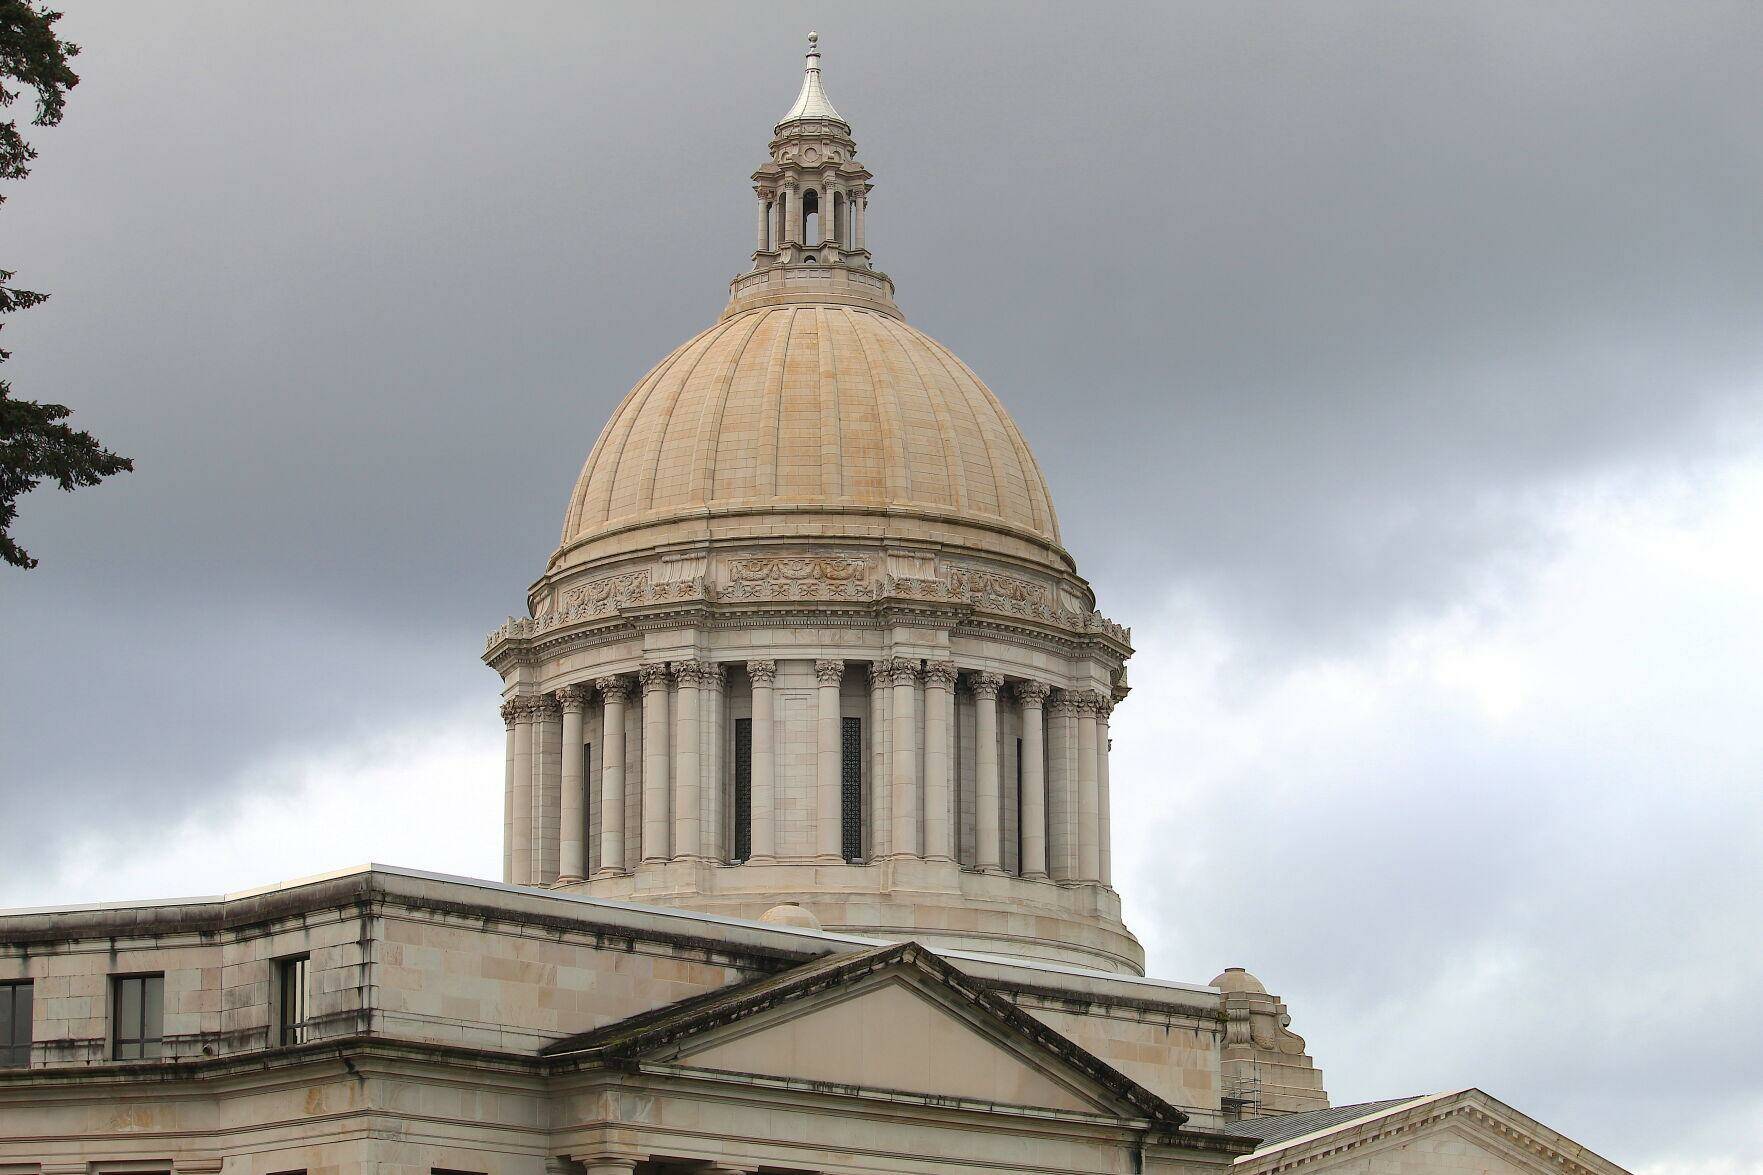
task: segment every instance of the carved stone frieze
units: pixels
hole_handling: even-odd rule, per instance
[[[728,579],[718,592],[718,599],[733,601],[785,601],[802,600],[865,601],[873,598],[874,592],[867,579],[873,568],[869,560],[831,556],[766,556],[731,559],[728,564]]]

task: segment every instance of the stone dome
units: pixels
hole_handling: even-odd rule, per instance
[[[1225,993],[1266,994],[1266,989],[1259,979],[1241,967],[1229,967],[1222,973],[1212,979],[1210,985],[1218,988]]]
[[[690,542],[767,532],[937,541],[1072,570],[1044,476],[1017,426],[992,392],[949,350],[882,307],[819,301],[810,293],[792,293],[778,304],[734,305],[715,325],[680,346],[636,385],[617,407],[588,457],[572,495],[552,571],[673,541]]]

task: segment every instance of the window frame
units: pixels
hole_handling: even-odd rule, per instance
[[[139,1061],[161,1059],[164,1054],[164,993],[165,971],[119,973],[111,975],[109,1032],[111,1059]],[[126,984],[140,984],[137,1035],[125,1039],[123,1034]],[[157,990],[156,1018],[158,1022],[158,1034],[150,1036],[147,1031],[150,1022],[148,993]]]
[[[310,981],[310,952],[278,957],[274,961],[275,974],[273,1043],[279,1048],[307,1043],[311,1038]]]
[[[14,980],[0,981],[0,1001],[6,1005],[6,1023],[9,1030],[5,1038],[0,1038],[0,1068],[30,1068],[32,1046],[34,1042],[34,980],[26,977]],[[19,1016],[19,994],[24,993],[24,1016]],[[18,1040],[20,1024],[23,1028],[23,1040]]]

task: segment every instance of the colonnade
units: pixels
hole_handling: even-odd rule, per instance
[[[864,757],[863,858],[908,857],[960,863],[977,871],[1070,882],[1111,883],[1108,761],[1111,697],[1102,691],[1066,689],[935,659],[890,658],[869,662],[868,752]],[[517,884],[568,884],[680,859],[732,864],[738,837],[730,838],[735,768],[725,762],[728,663],[686,660],[643,664],[634,675],[608,676],[506,701],[505,879]],[[742,767],[750,822],[746,863],[846,861],[843,792],[846,764],[841,733],[845,660],[814,660],[812,734],[778,723],[778,660],[757,659],[738,664],[750,690],[750,739]],[[640,787],[627,777],[626,713],[640,695]],[[598,771],[591,776],[582,750],[588,706],[600,705]],[[779,828],[786,806],[799,818],[805,808],[813,828],[783,853]],[[786,797],[779,761],[812,764],[812,782]],[[971,749],[957,756],[957,692],[971,699]],[[590,791],[597,788],[600,810],[598,845],[586,844]],[[1005,706],[1019,735],[1015,749],[1000,737]],[[1014,850],[1006,853],[1006,813],[1016,814]],[[627,805],[638,805],[637,836],[627,837]],[[957,797],[964,780],[972,790],[969,819]]]
[[[865,247],[866,194],[860,190],[848,190],[829,184],[802,186],[792,184],[774,191],[761,193],[757,202],[756,251],[778,251],[786,244],[817,245],[832,241],[847,250],[862,251]],[[806,194],[814,192],[821,226],[818,241],[808,242],[806,231]]]

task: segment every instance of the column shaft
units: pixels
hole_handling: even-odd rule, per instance
[[[528,697],[514,699],[517,708],[513,757],[512,870],[511,883],[521,885],[531,884],[531,813],[533,742],[535,710],[535,699]]]
[[[919,670],[915,660],[896,659],[891,662],[890,673],[892,684],[891,743],[892,747],[891,816],[891,853],[895,856],[920,856],[919,824],[920,800],[918,787],[916,727],[916,683]]]
[[[533,757],[532,831],[531,836],[532,865],[529,877],[532,885],[551,885],[557,877],[561,795],[561,709],[555,699],[547,696],[538,700],[539,713],[534,726]]]
[[[865,249],[865,223],[866,197],[860,196],[855,200],[853,243],[855,249],[860,250]]]
[[[1073,722],[1075,729],[1074,764],[1076,864],[1075,878],[1084,881],[1097,881],[1100,876],[1100,812],[1097,767],[1097,731],[1095,694],[1087,692],[1079,696]]]
[[[670,741],[668,669],[663,663],[644,664],[639,671],[643,692],[643,773],[641,807],[641,860],[646,864],[666,861],[669,856],[669,835]]]
[[[505,724],[505,788],[503,878],[504,883],[512,884],[514,880],[513,871],[514,850],[513,845],[516,781],[515,769],[516,757],[516,721],[519,710],[518,702],[510,700],[503,703],[500,711]]]
[[[1098,879],[1104,886],[1111,886],[1111,802],[1109,789],[1110,717],[1114,702],[1105,694],[1100,697],[1097,718],[1097,757],[1099,850],[1098,857]]]
[[[774,722],[774,684],[776,665],[773,660],[755,660],[747,662],[747,670],[752,686],[752,703],[749,795],[750,817],[750,860],[770,862],[776,858]]]
[[[583,740],[583,721],[588,691],[582,686],[572,685],[559,690],[557,696],[563,708],[560,823],[558,881],[562,883],[578,882],[586,876],[586,819],[587,804]]]
[[[867,850],[869,859],[874,860],[887,856],[891,852],[890,740],[888,733],[889,680],[886,661],[873,661],[869,666],[870,709],[867,811],[869,835]]]
[[[756,251],[765,251],[768,245],[767,200],[761,195],[757,201]]]
[[[997,871],[1001,869],[1002,855],[1001,817],[1002,813],[1002,779],[999,767],[997,713],[997,696],[1003,680],[1000,674],[980,673],[974,678],[976,765],[975,841],[976,847],[975,864],[981,871]]]
[[[1060,689],[1053,691],[1046,709],[1048,839],[1047,843],[1048,873],[1055,880],[1069,880],[1076,877],[1075,804],[1072,756],[1073,697],[1070,691]]]
[[[630,690],[627,679],[601,678],[596,684],[603,700],[602,730],[601,833],[601,854],[598,875],[607,875],[624,871],[626,867],[625,838],[625,761],[626,757],[625,712]]]
[[[953,711],[953,688],[958,674],[954,662],[934,661],[925,666],[925,707],[924,798],[925,858],[935,860],[953,860],[955,856],[955,835],[950,745]]]
[[[1043,683],[1030,681],[1017,684],[1016,692],[1021,704],[1022,730],[1021,763],[1022,792],[1019,816],[1021,875],[1026,878],[1044,878],[1048,877],[1046,836],[1047,828],[1046,793],[1044,770],[1044,702],[1050,688]]]
[[[816,855],[823,861],[842,861],[840,693],[844,664],[841,660],[820,660],[814,663],[818,686],[817,697]]]
[[[702,857],[700,793],[701,783],[701,759],[699,713],[699,663],[694,661],[675,662],[672,667],[677,684],[677,710],[674,735],[676,748],[673,766],[674,795],[673,800],[673,835],[672,854],[675,859]]]

